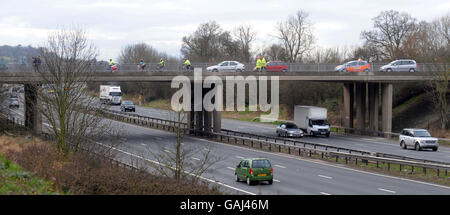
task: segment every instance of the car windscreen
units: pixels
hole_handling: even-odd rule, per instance
[[[312,120],[312,124],[315,125],[323,126],[324,125],[328,125],[328,124],[327,120]]]
[[[299,128],[294,124],[286,124],[286,128],[290,129],[294,129]]]
[[[120,92],[110,92],[110,96],[121,96],[122,93]]]
[[[428,131],[414,131],[414,136],[417,137],[431,137],[431,136]]]
[[[268,161],[270,160],[254,160],[252,163],[252,168],[270,168],[271,166],[270,162]]]

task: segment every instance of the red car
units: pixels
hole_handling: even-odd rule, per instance
[[[266,71],[271,72],[287,72],[288,69],[288,65],[285,63],[281,61],[270,61],[267,63],[266,70]],[[256,71],[256,67],[255,66],[254,71]]]

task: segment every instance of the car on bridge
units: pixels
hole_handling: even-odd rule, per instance
[[[236,182],[240,182],[241,180],[245,180],[248,185],[252,185],[255,182],[266,181],[270,184],[273,184],[273,168],[270,162],[267,158],[250,158],[246,159],[243,159],[237,166],[235,170],[235,178]]]
[[[211,66],[206,68],[207,71],[210,72],[241,72],[245,70],[245,65],[237,61],[223,61],[217,65]]]
[[[437,151],[439,146],[438,140],[437,138],[433,138],[427,130],[423,129],[403,129],[399,137],[399,141],[401,149],[407,149],[409,145],[410,147],[414,147],[415,150],[419,151],[423,149],[430,148],[434,151]]]
[[[304,133],[303,132],[300,128],[298,128],[296,124],[292,123],[282,123],[281,125],[276,128],[276,133],[279,138],[280,136],[287,137],[303,137]]]
[[[338,72],[368,72],[371,70],[371,66],[370,65],[367,61],[359,60],[353,60],[355,61],[350,61],[344,64],[335,67],[335,71]]]
[[[413,72],[417,71],[417,64],[415,60],[403,59],[401,60],[397,60],[393,61],[388,64],[381,67],[379,71],[382,72],[407,72],[405,71]]]
[[[287,72],[288,70],[288,66],[285,62],[281,61],[269,61],[266,66],[266,71],[271,72]],[[254,66],[253,71],[257,71],[257,68],[255,67]]]
[[[135,106],[132,101],[130,101],[126,100],[122,102],[121,107],[121,111],[124,112],[130,111],[131,112],[135,112]]]

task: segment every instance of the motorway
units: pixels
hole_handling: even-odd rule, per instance
[[[379,137],[358,136],[354,135],[347,136],[343,135],[332,135],[328,138],[324,137],[313,137],[305,136],[299,140],[310,142],[330,145],[357,150],[361,150],[398,155],[415,158],[450,163],[450,148],[441,146],[437,152],[430,151],[416,151],[412,149],[405,150],[401,149],[397,141]],[[275,131],[276,125],[255,122],[251,122],[222,118],[222,128],[225,129],[260,135],[271,136],[276,137]],[[151,117],[163,119],[176,120],[175,115],[173,112],[166,110],[150,108],[146,108],[136,105],[136,114]],[[112,110],[120,111],[120,106],[110,106],[111,111]]]
[[[315,195],[334,195],[338,194],[347,195],[359,194],[366,195],[410,194],[431,195],[450,195],[450,187],[443,186],[355,170],[339,166],[282,154],[266,152],[190,137],[184,137],[183,147],[191,147],[199,152],[190,158],[194,161],[202,158],[202,150],[211,147],[213,156],[221,159],[216,163],[202,176],[206,179],[220,182],[221,187],[232,193],[251,194],[264,194],[275,195],[279,194],[294,195],[310,194]],[[122,137],[125,141],[117,147],[119,158],[125,161],[130,162],[139,158],[144,158],[150,161],[155,159],[150,151],[158,153],[162,150],[173,151],[170,145],[175,143],[176,139],[175,134],[169,132],[141,127],[119,122],[112,122],[114,126],[120,127],[123,132]],[[264,184],[249,186],[244,182],[234,182],[234,167],[245,157],[266,157],[270,160],[274,168],[274,181],[273,185]],[[10,112],[16,117],[23,118],[23,106]],[[159,110],[151,110],[159,113],[161,118],[167,112]],[[228,126],[229,120],[223,120],[223,124]]]

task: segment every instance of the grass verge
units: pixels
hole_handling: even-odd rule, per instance
[[[0,195],[26,195],[30,194],[45,195],[62,194],[56,190],[54,185],[50,182],[35,176],[34,174],[24,170],[24,169],[8,159],[0,155]]]

